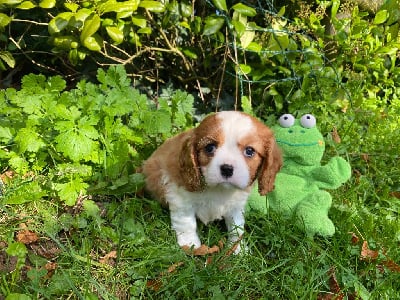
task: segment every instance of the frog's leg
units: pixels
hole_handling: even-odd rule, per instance
[[[331,236],[335,233],[335,228],[333,223],[328,216],[328,212],[330,208],[332,203],[332,199],[331,195],[327,192],[323,190],[317,190],[305,197],[298,205],[296,209],[296,215],[298,218],[299,226],[303,227],[308,235],[313,236],[316,234],[323,236]]]

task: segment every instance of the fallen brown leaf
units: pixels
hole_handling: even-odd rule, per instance
[[[146,287],[151,289],[156,292],[159,291],[162,286],[162,282],[160,278],[156,278],[156,279],[147,280],[146,285]]]
[[[360,240],[358,236],[353,232],[349,232],[350,235],[351,233],[351,243],[354,245],[358,244],[359,240]]]
[[[392,191],[394,192],[390,192],[390,195],[393,197],[400,199],[400,191]]]
[[[210,254],[217,253],[221,250],[220,249],[219,247],[215,245],[211,247],[205,246],[207,245],[202,244],[200,247],[193,249],[188,246],[183,246],[181,247],[185,253],[189,255],[200,256],[204,256]]]
[[[44,267],[47,271],[47,275],[44,277],[47,279],[51,278],[54,274],[56,269],[57,269],[57,263],[53,262],[48,262]]]
[[[20,230],[17,234],[16,239],[17,237],[17,241],[22,243],[25,244],[30,244],[36,242],[38,239],[38,237],[36,233],[32,231],[28,230]]]
[[[104,256],[101,258],[100,258],[99,262],[103,264],[107,264],[113,266],[115,264],[115,260],[117,257],[117,251],[114,250],[108,253]]]
[[[381,273],[385,272],[383,266],[386,266],[389,270],[393,272],[400,273],[400,265],[399,265],[387,256],[385,249],[382,249],[382,253],[384,257],[383,262],[381,259],[381,263],[376,265],[376,266]],[[379,255],[379,251],[369,249],[367,241],[364,241],[362,247],[360,257],[361,255],[361,260],[372,262],[378,259]]]
[[[182,262],[179,262],[172,264],[167,270],[166,272],[162,272],[156,279],[151,279],[146,282],[146,287],[151,289],[157,292],[162,286],[162,278],[168,274],[170,274],[176,271],[178,267],[179,267],[185,264]]]
[[[175,272],[177,268],[185,264],[182,262],[178,262],[176,263],[175,263],[168,268],[167,273],[171,273]],[[165,273],[161,274],[164,275],[164,274]]]
[[[54,241],[50,240],[41,239],[41,240],[31,244],[29,246],[35,254],[44,257],[48,259],[53,259],[60,254],[61,250],[60,249]]]
[[[331,267],[328,273],[329,275],[329,281],[330,293],[324,293],[322,294],[320,293],[317,298],[319,300],[340,300],[344,299],[344,293],[342,292],[339,284],[336,277],[336,271],[334,267]]]
[[[399,265],[392,260],[391,259],[387,259],[384,263],[384,264],[389,270],[393,272],[400,273],[400,265]]]
[[[374,250],[369,249],[367,241],[363,241],[362,247],[361,250],[361,260],[370,261],[376,260],[378,258],[379,254],[379,252]]]

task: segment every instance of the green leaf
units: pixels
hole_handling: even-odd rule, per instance
[[[10,256],[16,256],[20,259],[24,259],[26,256],[28,252],[27,248],[26,248],[25,244],[24,244],[20,242],[13,242],[9,244],[5,252]]]
[[[131,85],[131,81],[128,77],[125,68],[121,65],[116,65],[118,66],[114,66],[110,67],[106,72],[102,69],[98,69],[96,77],[98,81],[104,85],[104,89],[106,87],[111,87],[111,88],[115,87],[120,89],[123,88],[129,87]],[[137,94],[134,96],[138,96],[139,93],[136,90]]]
[[[82,127],[80,128],[74,128],[70,130],[61,133],[55,137],[56,149],[74,162],[78,162],[82,160],[89,161],[98,161],[99,145],[93,138],[98,135],[97,131],[94,128],[90,129],[86,128],[86,132]]]
[[[159,13],[164,12],[166,7],[165,6],[163,3],[156,1],[151,1],[143,0],[145,1],[140,1],[139,6],[140,7],[144,8],[152,12]]]
[[[95,35],[87,37],[83,42],[83,45],[88,49],[92,51],[98,52],[100,51],[103,44],[103,41],[100,35],[96,34]]]
[[[134,107],[133,106],[133,102],[134,102],[131,97],[127,97],[127,95],[118,90],[112,90],[107,96],[105,102],[106,105],[102,108],[107,114],[107,115],[112,117],[121,116],[125,115],[132,112]]]
[[[72,48],[77,48],[79,41],[75,36],[69,35],[67,36],[56,36],[50,39],[50,43],[54,45],[56,47],[61,49],[68,50]]]
[[[244,112],[252,115],[253,114],[252,105],[252,104],[250,100],[247,96],[242,96],[241,99],[241,106]]]
[[[27,114],[39,116],[42,115],[41,106],[41,99],[39,95],[30,95],[30,93],[26,93],[24,97],[20,97],[24,94],[22,94],[18,97],[15,98],[17,99],[12,99],[12,103],[16,104],[18,107],[22,108],[23,112],[27,113]],[[38,91],[40,91],[40,89],[38,86]],[[29,98],[25,97],[29,95]]]
[[[68,57],[70,61],[73,65],[77,65],[80,60],[84,60],[86,56],[86,53],[75,48],[74,48],[70,50],[68,54]]]
[[[180,9],[180,12],[183,17],[188,18],[192,16],[193,11],[192,4],[188,3],[186,3],[183,1],[181,1],[179,5]]]
[[[358,281],[355,281],[354,283],[354,287],[355,291],[360,298],[364,300],[371,299],[371,294],[368,290],[363,284]]]
[[[123,42],[124,36],[122,31],[116,27],[111,26],[107,26],[106,29],[107,32],[110,37],[116,44],[121,44],[119,43]]]
[[[53,35],[58,33],[65,29],[68,25],[69,22],[71,18],[74,14],[70,12],[65,12],[59,14],[49,22],[48,29],[50,35]]]
[[[73,15],[73,19],[72,17],[69,23],[69,26],[73,27],[81,31],[87,18],[92,15],[93,11],[89,9],[85,8],[79,10],[74,14]]]
[[[143,129],[150,134],[154,134],[167,133],[171,132],[172,128],[170,112],[159,110],[157,111],[147,111],[143,113]]]
[[[284,6],[282,6],[279,11],[277,15],[279,17],[283,17],[285,15],[286,7]]]
[[[48,9],[55,7],[56,1],[57,0],[43,0],[39,3],[39,7],[43,8]]]
[[[246,49],[249,51],[260,52],[262,51],[262,45],[259,44],[255,42],[251,42],[247,47]]]
[[[6,26],[11,22],[12,18],[7,15],[3,13],[0,13],[0,28],[4,28]]]
[[[336,17],[336,15],[341,3],[340,2],[342,1],[338,0],[333,0],[332,3],[331,14],[331,18],[335,19]]]
[[[0,61],[0,71],[4,71],[7,70],[7,69],[3,62],[2,61],[1,59]]]
[[[239,37],[243,35],[243,34],[246,30],[246,25],[241,22],[242,21],[236,20],[232,20],[232,24],[234,27],[236,32]]]
[[[23,128],[18,130],[17,136],[15,138],[15,142],[18,144],[19,148],[19,153],[30,152],[38,152],[40,148],[45,147],[46,145],[35,130],[31,128]]]
[[[177,90],[172,96],[171,100],[172,104],[173,122],[175,126],[182,127],[186,127],[190,121],[190,117],[193,113],[193,106],[194,100],[193,96],[183,91]]]
[[[72,175],[78,175],[83,178],[88,178],[93,175],[93,172],[92,167],[84,164],[78,163],[61,163],[63,164],[58,164],[56,167],[55,172],[59,178],[65,177],[69,177],[68,178]]]
[[[80,195],[85,194],[87,189],[89,186],[87,183],[83,182],[83,178],[77,177],[66,183],[56,183],[55,185],[55,189],[58,193],[58,195],[62,201],[64,201],[66,205],[71,206],[75,205],[77,200]]]
[[[10,128],[6,127],[1,127],[0,125],[0,142],[3,144],[8,144],[13,137],[13,133],[12,135]]]
[[[142,28],[146,27],[147,23],[147,19],[144,16],[140,15],[135,15],[131,17],[132,23],[137,26],[141,28]]]
[[[271,38],[268,44],[268,50],[275,51],[281,51],[287,49],[288,45],[289,47],[290,40],[288,34],[284,33],[280,33],[279,35],[277,34],[274,35],[273,38]]]
[[[100,217],[100,208],[96,204],[94,201],[85,199],[82,204],[84,210],[87,215],[95,219],[99,219]]]
[[[27,161],[23,158],[17,155],[16,153],[12,152],[9,156],[10,158],[8,162],[8,165],[19,174],[24,174],[28,172],[29,170],[29,165]]]
[[[374,24],[381,24],[385,22],[388,19],[389,15],[388,11],[386,10],[381,10],[377,12],[374,18]]]
[[[15,66],[15,60],[11,53],[7,51],[0,51],[0,60],[4,61],[9,67],[14,68]]]
[[[140,2],[140,0],[132,0],[128,1],[118,2],[114,0],[110,0],[105,3],[100,5],[99,6],[99,10],[103,13],[113,12],[120,13],[124,13],[129,12],[127,13],[131,14],[136,11]]]
[[[152,29],[149,27],[144,27],[146,28],[142,28],[137,31],[138,34],[150,34],[152,33]]]
[[[226,1],[224,0],[212,0],[213,3],[217,9],[223,11],[227,12],[228,11]]]
[[[225,22],[225,20],[223,17],[215,16],[210,16],[205,19],[204,29],[203,30],[203,35],[211,35],[216,33],[221,29]]]
[[[101,22],[100,16],[94,13],[90,15],[90,16],[86,18],[80,37],[81,42],[84,43],[88,38],[93,36],[97,31],[100,28]]]
[[[17,7],[18,9],[27,10],[31,9],[36,7],[36,6],[33,2],[29,1],[25,1],[23,2],[19,5]]]
[[[197,53],[196,52],[197,49],[193,47],[184,47],[181,49],[182,51],[185,55],[186,56],[192,59],[197,59],[198,57]]]
[[[11,192],[6,194],[4,198],[4,204],[21,204],[29,202],[31,202],[39,200],[43,197],[46,196],[46,192],[45,192],[37,181],[31,181],[24,183],[19,186]]]
[[[257,11],[253,8],[246,5],[242,3],[238,3],[231,7],[235,10],[235,11],[245,16],[247,16],[252,17],[257,15]]]
[[[0,0],[0,5],[11,6],[13,6],[21,3],[24,0]]]
[[[240,38],[240,40],[242,47],[246,49],[253,40],[255,36],[255,31],[245,31],[243,35]]]
[[[80,6],[78,4],[69,2],[64,2],[63,4],[65,8],[66,8],[72,12],[76,12],[79,8]]]
[[[236,66],[236,73],[240,75],[250,74],[248,73],[250,73],[252,69],[249,65],[243,64],[238,64],[240,65]]]
[[[5,299],[6,300],[30,300],[32,299],[29,295],[17,293],[10,293],[10,295],[9,293]]]

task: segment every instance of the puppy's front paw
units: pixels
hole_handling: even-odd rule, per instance
[[[177,233],[177,239],[179,246],[184,247],[188,249],[193,248],[195,249],[200,247],[201,245],[201,243],[199,237],[198,238],[197,234],[181,233]]]

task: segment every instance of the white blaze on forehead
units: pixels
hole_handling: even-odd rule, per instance
[[[221,121],[221,128],[223,132],[225,139],[227,139],[225,142],[238,144],[236,143],[244,137],[250,134],[255,131],[254,125],[251,118],[239,112],[233,111],[225,111],[218,113],[218,117]]]
[[[251,118],[238,112],[229,111],[217,113],[217,117],[218,126],[222,139],[212,159],[209,164],[202,167],[202,172],[208,185],[213,186],[220,184],[229,184],[241,189],[246,188],[250,182],[250,177],[249,168],[242,151],[241,147],[246,146],[241,144],[241,140],[247,137],[254,132],[255,127]],[[228,165],[232,167],[232,176],[225,177],[222,173],[221,166]]]

